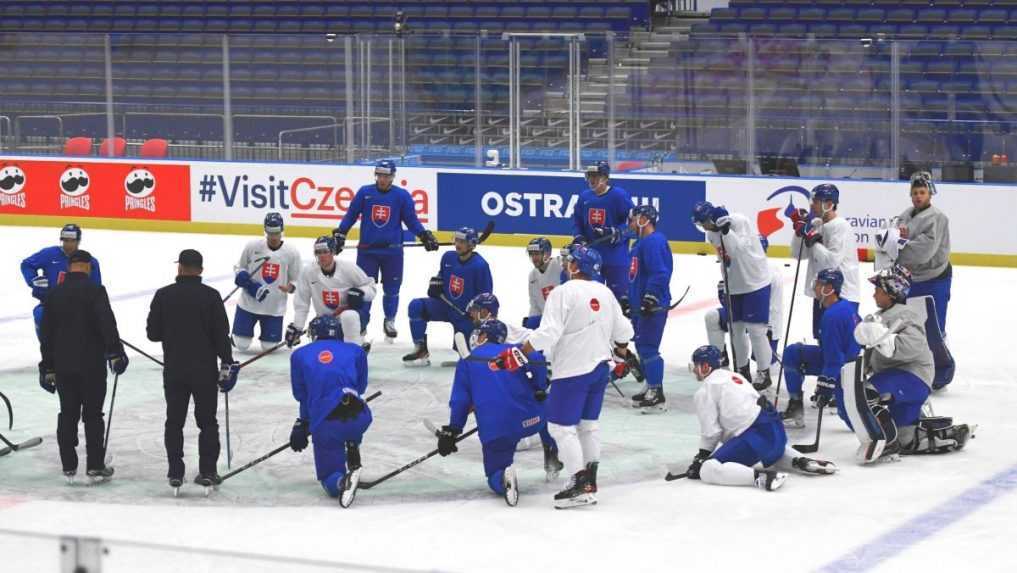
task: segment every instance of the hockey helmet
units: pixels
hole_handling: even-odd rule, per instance
[[[836,294],[840,295],[844,280],[844,275],[840,270],[833,268],[826,269],[822,269],[817,275],[815,281],[825,284],[830,286]]]
[[[489,292],[485,292],[477,295],[469,302],[466,309],[468,313],[475,311],[486,310],[492,318],[497,316],[500,308],[500,304],[496,296]]]
[[[817,199],[822,202],[830,201],[835,205],[839,204],[839,190],[834,184],[821,184],[814,187],[809,195],[813,199]]]
[[[507,334],[507,328],[505,324],[499,320],[495,319],[491,319],[483,322],[475,328],[471,336],[473,346],[476,346],[476,339],[482,332],[486,337],[486,342],[496,344],[502,344],[506,340]]]
[[[63,226],[60,232],[60,240],[62,241],[66,240],[81,241],[81,228],[76,224],[70,223]]]
[[[320,253],[329,252],[336,254],[337,252],[335,240],[331,235],[324,235],[316,238],[314,245],[314,252],[316,255]]]
[[[536,237],[538,238],[531,239],[527,245],[526,249],[528,254],[542,253],[545,259],[550,258],[552,249],[552,245],[548,239],[543,237]]]
[[[721,353],[717,348],[711,345],[705,345],[697,348],[692,354],[692,364],[697,366],[704,363],[709,365],[713,369],[719,369],[721,362]]]
[[[284,229],[284,221],[282,215],[277,212],[270,212],[265,216],[264,223],[264,230],[266,234],[271,234],[282,233]]]
[[[599,280],[602,263],[602,259],[600,255],[596,250],[580,245],[575,245],[570,248],[567,261],[575,262],[578,268],[579,272],[586,276],[592,280]]]
[[[478,243],[478,235],[475,229],[468,227],[462,227],[454,232],[454,240],[461,240],[466,242],[471,249],[476,247]]]
[[[326,314],[318,316],[311,320],[308,329],[309,334],[312,340],[323,340],[328,339],[337,340],[341,338],[341,327],[339,321],[334,316]]]
[[[396,163],[392,160],[388,159],[384,159],[376,162],[374,170],[374,175],[385,175],[394,176],[396,172]]]
[[[884,291],[897,303],[902,303],[906,302],[912,283],[912,279],[911,272],[900,264],[895,264],[890,267],[884,269],[868,279],[873,284]]]
[[[650,204],[643,204],[635,207],[631,209],[629,217],[631,219],[637,217],[645,217],[651,224],[656,225],[658,220],[659,214],[656,208]]]

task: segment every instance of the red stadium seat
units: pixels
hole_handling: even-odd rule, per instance
[[[142,144],[140,151],[140,156],[144,158],[166,158],[168,154],[168,140],[156,138],[157,139],[149,139]]]
[[[88,137],[76,137],[68,139],[65,143],[63,154],[69,156],[87,156],[92,154],[92,139]]]
[[[126,140],[121,137],[115,137],[111,145],[110,140],[107,138],[102,140],[99,149],[99,155],[107,157],[111,156],[110,151],[112,148],[112,157],[123,157],[126,152]]]

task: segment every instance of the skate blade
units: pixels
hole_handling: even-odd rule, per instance
[[[804,420],[800,421],[789,419],[785,419],[783,422],[784,427],[788,429],[804,429],[806,426]]]
[[[662,405],[657,405],[645,407],[636,406],[636,408],[640,413],[644,415],[648,415],[665,413],[669,410],[665,404],[660,404]]]
[[[387,335],[384,339],[385,343],[388,344],[394,344],[396,339],[393,337],[387,337]]]
[[[459,361],[444,361],[440,363],[440,366],[446,368],[453,368],[457,366],[458,362]]]
[[[564,500],[555,500],[555,509],[567,509],[571,508],[595,505],[597,502],[596,498],[591,494],[584,494]]]
[[[877,461],[880,457],[886,444],[885,440],[877,440],[861,444],[856,452],[856,460],[863,464],[869,464]]]
[[[546,482],[549,483],[559,479],[560,471],[561,470],[555,471],[546,472],[545,479]]]
[[[415,368],[422,367],[426,367],[431,365],[430,359],[424,359],[422,360],[403,361],[403,365],[406,367]]]

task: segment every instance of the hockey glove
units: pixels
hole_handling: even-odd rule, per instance
[[[425,230],[417,236],[419,241],[424,245],[425,251],[431,252],[436,251],[439,249],[438,241],[430,230]]]
[[[292,450],[298,452],[302,451],[308,446],[309,426],[307,421],[299,418],[295,422],[290,434],[289,445]]]
[[[708,450],[700,449],[689,466],[686,472],[688,479],[700,479],[700,472],[703,462],[710,458],[711,452]]]
[[[303,332],[295,324],[291,323],[287,327],[285,335],[285,343],[288,348],[291,348],[299,344]]]
[[[338,420],[345,422],[355,419],[364,409],[364,402],[356,395],[352,393],[344,391],[342,399],[339,405],[335,408],[333,412]]]
[[[494,371],[502,370],[506,370],[513,372],[527,365],[528,360],[519,347],[510,347],[499,353],[495,359],[489,362],[490,369]]]
[[[539,404],[545,401],[547,397],[547,391],[543,389],[539,389],[534,392],[534,398]]]
[[[731,219],[729,215],[725,215],[718,218],[714,223],[716,225],[717,229],[722,235],[726,235],[729,233],[731,226]]]
[[[894,351],[896,334],[892,334],[883,322],[874,316],[872,321],[868,316],[866,320],[858,324],[855,329],[854,334],[856,340],[860,345],[873,348],[885,357],[891,357]]]
[[[816,243],[822,243],[822,236],[819,230],[813,227],[807,230],[804,235],[803,239],[806,247],[812,248]]]
[[[346,234],[340,231],[338,227],[332,230],[332,234],[335,244],[337,251],[341,251],[344,247],[346,242]]]
[[[236,273],[235,277],[234,284],[239,287],[246,288],[248,284],[252,283],[251,274],[245,270],[241,270]]]
[[[791,220],[795,234],[799,237],[803,237],[809,224],[809,220],[808,218],[809,212],[804,209],[799,209],[795,210],[792,210],[789,216]]]
[[[625,296],[618,300],[623,314],[627,318],[631,318],[632,313],[631,306],[628,296]]]
[[[435,276],[430,279],[428,290],[427,293],[429,297],[434,298],[440,298],[442,294],[443,290],[443,279],[439,276]]]
[[[347,290],[346,293],[346,306],[352,309],[357,310],[361,309],[364,304],[364,292],[362,289],[354,287]]]
[[[461,432],[461,429],[456,428],[446,425],[441,428],[437,433],[438,439],[438,452],[443,458],[459,450],[456,445],[456,439]]]
[[[37,276],[32,281],[32,296],[42,302],[44,301],[47,294],[49,285],[48,280],[45,276]]]
[[[643,295],[640,304],[640,309],[642,317],[649,317],[659,310],[661,308],[657,297],[648,293]]]
[[[49,370],[41,363],[39,365],[39,377],[40,387],[52,394],[56,392],[56,376],[55,371]]]
[[[221,393],[228,393],[233,389],[237,382],[240,365],[238,361],[222,362],[219,373],[218,383]]]
[[[593,232],[598,241],[607,243],[611,245],[617,245],[621,240],[622,234],[617,228],[611,227],[594,227]]]
[[[624,378],[629,374],[631,370],[625,356],[618,354],[616,349],[612,359],[614,363],[611,376],[613,380],[620,380]]]
[[[816,406],[819,408],[823,408],[833,400],[836,386],[837,383],[835,379],[825,376],[820,375],[818,378],[816,388]]]
[[[123,374],[126,370],[130,360],[122,350],[117,353],[109,354],[107,357],[109,368],[114,374],[119,375]]]

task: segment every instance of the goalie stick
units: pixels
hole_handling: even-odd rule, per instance
[[[421,242],[411,243],[400,243],[394,244],[377,242],[375,243],[361,243],[356,246],[357,249],[377,249],[399,247],[409,248],[414,247],[421,247],[426,246]],[[478,238],[478,244],[483,244],[492,233],[495,227],[495,222],[491,219],[484,228]],[[455,242],[438,242],[437,246],[454,246]]]

